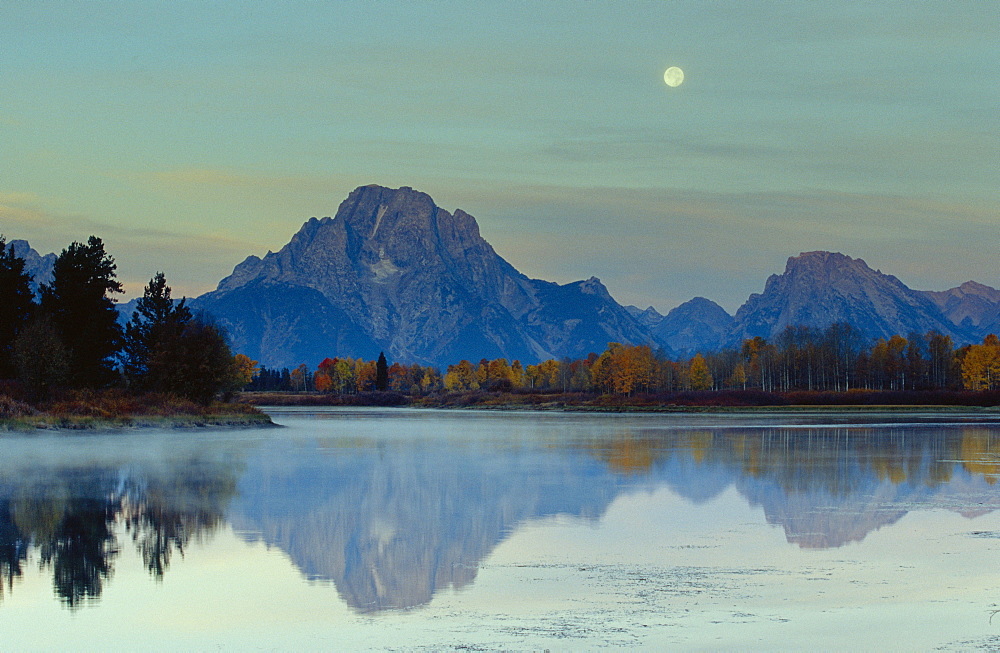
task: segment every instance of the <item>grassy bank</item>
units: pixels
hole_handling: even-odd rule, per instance
[[[917,410],[921,411],[994,410],[1000,408],[1000,392],[932,391],[892,391],[807,392],[799,391],[782,393],[751,390],[727,390],[723,391],[691,391],[624,396],[577,392],[564,393],[500,392],[477,391],[436,393],[428,395],[414,396],[393,392],[344,394],[261,392],[242,394],[242,400],[255,405],[294,406],[399,406],[435,408],[558,410],[592,412],[632,412],[785,411],[798,412],[821,409],[827,411]]]
[[[273,424],[270,417],[257,408],[246,403],[215,402],[203,405],[168,395],[154,394],[133,394],[118,390],[73,392],[41,402],[29,402],[6,395],[0,395],[0,430],[129,428],[150,427],[172,428],[261,426]]]

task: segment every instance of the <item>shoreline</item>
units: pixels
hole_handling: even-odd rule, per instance
[[[204,415],[135,415],[124,417],[96,417],[89,415],[33,415],[0,418],[0,433],[32,431],[83,431],[149,429],[247,428],[266,426],[278,427],[267,413],[261,411],[259,415],[249,413],[235,414],[224,413]]]
[[[509,411],[586,413],[610,414],[621,413],[640,414],[727,413],[796,414],[825,413],[938,413],[1000,415],[1000,407],[940,405],[900,405],[896,404],[874,405],[807,405],[785,406],[599,406],[564,404],[502,404],[440,405],[418,404],[398,405],[358,404],[273,404],[261,403],[260,408],[280,411],[288,409],[358,408],[407,409],[413,410],[480,411],[504,412]]]
[[[574,392],[545,394],[473,391],[469,392],[413,396],[389,391],[346,395],[313,393],[251,392],[242,394],[240,400],[252,406],[285,407],[347,407],[490,410],[499,411],[519,410],[594,413],[748,413],[786,413],[829,412],[850,413],[877,412],[1000,413],[1000,395],[965,392],[910,392],[788,393],[732,392],[673,393],[664,395],[638,395],[631,397]]]
[[[267,414],[258,409],[259,413],[226,413],[199,415],[137,415],[117,417],[42,414],[16,417],[0,418],[0,432],[61,431],[126,430],[154,428],[175,429],[275,427],[279,427]]]

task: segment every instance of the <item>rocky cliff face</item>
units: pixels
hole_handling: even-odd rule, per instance
[[[958,341],[968,340],[967,335],[944,316],[933,301],[924,293],[910,289],[896,278],[872,269],[862,260],[831,252],[808,252],[789,259],[784,273],[768,278],[763,294],[753,294],[735,315],[736,326],[730,341],[734,343],[755,336],[773,338],[789,326],[809,326],[822,328],[838,322],[848,322],[870,338],[887,338],[896,334],[905,335],[911,332],[925,333],[934,330],[950,335]]]
[[[329,355],[374,357],[381,348],[395,361],[443,365],[460,360],[503,357],[529,363],[552,357],[584,357],[591,351],[602,352],[609,341],[648,342],[650,337],[612,297],[597,279],[563,285],[530,279],[516,270],[481,237],[475,218],[458,209],[453,214],[436,206],[429,196],[407,187],[395,189],[367,185],[352,191],[333,218],[310,219],[281,251],[247,259],[211,293],[195,300],[194,306],[211,312],[231,331],[236,348],[271,366],[315,363]],[[263,295],[309,297],[313,308],[292,305],[279,309],[258,299]],[[322,324],[313,322],[302,311],[318,311],[325,316]],[[335,340],[318,332],[332,329]],[[280,351],[266,344],[281,341]]]

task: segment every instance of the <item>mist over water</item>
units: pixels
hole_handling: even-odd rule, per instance
[[[92,433],[2,434],[0,443],[0,623],[21,623],[14,648],[56,647],[60,630],[43,633],[29,623],[99,624],[111,620],[142,621],[155,612],[164,643],[234,647],[254,640],[282,648],[318,648],[335,635],[360,646],[477,644],[488,647],[697,645],[717,641],[709,633],[764,643],[779,633],[805,635],[820,613],[835,621],[863,605],[878,606],[866,617],[893,629],[902,605],[938,626],[934,642],[947,643],[968,635],[993,636],[987,619],[997,578],[982,566],[1000,551],[1000,421],[981,415],[605,415],[361,409],[274,410],[280,430],[145,430]],[[193,629],[186,604],[220,616]],[[248,608],[250,600],[264,601],[271,609]],[[941,587],[963,587],[954,597]]]

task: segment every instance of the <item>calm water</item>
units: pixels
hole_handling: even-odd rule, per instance
[[[0,434],[0,649],[449,649],[589,649],[601,647],[661,649],[960,649],[1000,647],[1000,573],[1000,416],[911,415],[835,416],[602,415],[334,409],[273,411],[282,429],[199,431],[144,431],[89,434]]]

